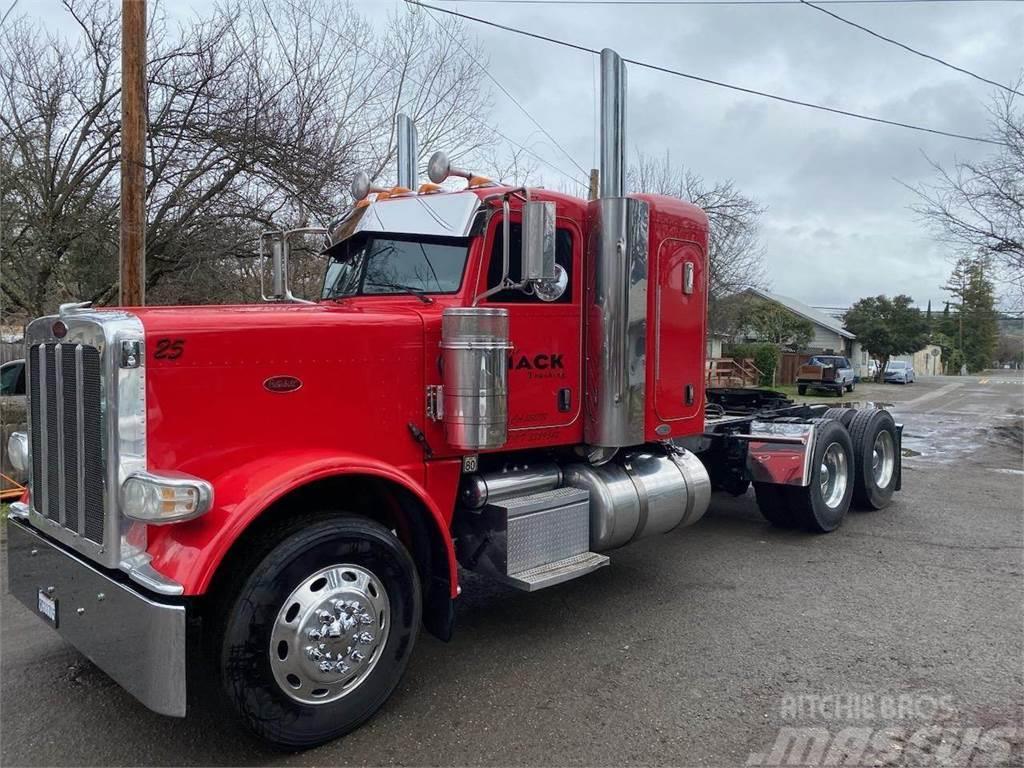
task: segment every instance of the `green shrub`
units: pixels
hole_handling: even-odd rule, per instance
[[[746,343],[730,345],[722,352],[725,356],[737,359],[752,359],[756,367],[760,370],[762,375],[759,384],[763,386],[772,386],[774,375],[779,363],[779,350],[776,345],[769,343]]]

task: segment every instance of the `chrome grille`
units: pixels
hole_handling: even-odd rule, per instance
[[[88,345],[68,343],[42,343],[30,346],[29,355],[31,448],[33,459],[32,501],[35,510],[47,518],[97,544],[104,544],[104,505],[100,354],[98,349]]]

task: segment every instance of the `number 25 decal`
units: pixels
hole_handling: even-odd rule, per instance
[[[173,339],[165,337],[157,340],[156,347],[153,355],[154,359],[174,361],[181,357],[184,352],[185,343],[185,339]]]

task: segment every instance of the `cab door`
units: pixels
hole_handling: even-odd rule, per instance
[[[654,299],[655,317],[655,378],[654,395],[656,416],[660,423],[669,425],[672,436],[692,431],[686,428],[692,423],[703,429],[704,361],[705,357],[706,280],[704,250],[696,242],[668,237],[660,243],[656,258],[657,287]]]
[[[509,313],[510,340],[512,345],[509,355],[509,420],[508,441],[503,450],[575,442],[582,440],[582,286],[581,282],[582,234],[573,221],[559,217],[556,221],[556,261],[568,274],[568,288],[557,300],[549,303],[518,290],[507,290],[485,299],[480,305],[506,308]],[[485,266],[478,284],[478,293],[499,283],[503,266],[502,219],[497,215],[491,223],[485,248]],[[522,229],[518,216],[514,213],[510,221],[510,279],[519,280]]]

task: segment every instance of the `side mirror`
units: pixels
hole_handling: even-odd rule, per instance
[[[555,255],[555,203],[530,201],[523,204],[522,215],[522,259],[521,280],[534,282],[552,281],[557,278]]]

